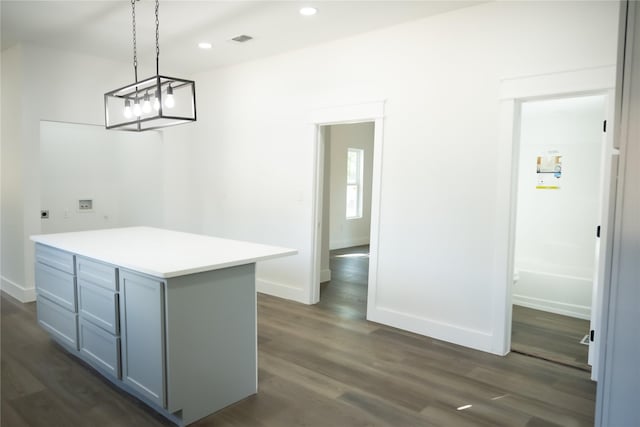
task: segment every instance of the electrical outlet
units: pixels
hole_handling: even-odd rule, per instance
[[[49,211],[47,210],[41,210],[41,219],[49,219]]]
[[[87,212],[88,211],[92,211],[93,209],[93,201],[90,199],[83,199],[78,201],[78,210],[81,211]]]

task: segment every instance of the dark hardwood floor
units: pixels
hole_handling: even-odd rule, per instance
[[[366,279],[358,265],[369,261],[366,257],[341,257],[338,250],[332,259],[333,281],[323,286],[321,304],[308,306],[265,295],[258,295],[259,393],[197,422],[193,426],[320,426],[529,426],[593,426],[595,386],[586,372],[515,353],[500,357],[365,321]],[[1,425],[7,427],[36,426],[110,426],[162,426],[170,424],[144,405],[116,389],[50,340],[36,324],[34,303],[22,304],[3,294],[1,300]]]
[[[365,320],[366,315],[369,255],[369,245],[364,245],[350,248],[333,250],[330,253],[330,268],[332,272],[331,281],[321,283],[321,298],[317,307],[339,315],[344,318]]]
[[[589,331],[590,327],[589,321],[533,309],[525,307],[514,305],[512,320],[512,351],[544,359],[574,367],[590,372],[592,368],[587,364],[589,346],[579,343]]]

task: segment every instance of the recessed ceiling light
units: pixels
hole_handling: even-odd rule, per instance
[[[304,7],[299,10],[300,14],[306,16],[311,16],[316,14],[317,13],[317,9],[312,7]]]
[[[202,49],[210,49],[212,48],[212,44],[207,42],[200,42],[199,44],[198,42],[198,47]]]

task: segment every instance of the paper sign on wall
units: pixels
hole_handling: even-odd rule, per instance
[[[562,157],[557,150],[553,150],[537,157],[536,169],[537,171],[537,180],[536,189],[551,190],[555,190],[560,189],[560,179],[562,175]]]

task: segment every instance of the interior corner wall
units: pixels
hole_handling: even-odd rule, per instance
[[[118,196],[117,186],[113,185],[118,179],[116,164],[116,145],[104,128],[93,125],[83,125],[46,121],[40,121],[40,182],[41,208],[49,212],[48,218],[41,220],[41,230],[43,234],[84,230],[89,229],[107,228],[118,222],[117,202]],[[78,205],[80,199],[92,199],[93,209],[87,212],[79,212]]]
[[[161,178],[163,158],[162,133],[157,131],[141,132],[121,132],[107,130],[102,126],[40,121],[40,140],[41,208],[49,211],[49,217],[41,221],[41,233],[65,232],[131,226],[163,226],[163,195]],[[91,211],[80,211],[78,205],[80,199],[91,199],[93,204]]]
[[[330,165],[330,250],[369,244],[370,237],[373,154],[374,126],[373,121],[364,123],[340,124],[330,126],[331,131],[329,144],[331,148]],[[347,152],[349,148],[363,149],[363,197],[362,218],[346,219]]]
[[[40,120],[104,125],[103,96],[105,91],[120,86],[131,79],[130,64],[119,63],[95,57],[24,44],[1,52],[4,65],[6,60],[14,73],[5,76],[3,64],[3,84],[10,81],[11,91],[2,93],[2,103],[18,100],[21,107],[14,121],[8,121],[10,112],[3,108],[3,131],[2,150],[3,174],[10,173],[11,179],[3,182],[2,205],[3,212],[2,253],[3,277],[12,281],[14,285],[8,285],[5,279],[2,283],[3,289],[24,302],[35,299],[33,263],[34,259],[34,248],[28,237],[41,232],[40,206],[41,202],[40,185]],[[16,124],[9,131],[11,138],[4,138],[4,127],[8,122]],[[11,166],[5,170],[5,163],[11,160]]]
[[[613,2],[491,2],[308,48],[197,75],[200,118],[194,137],[200,148],[192,166],[203,172],[198,186],[203,202],[203,230],[207,233],[296,248],[298,255],[259,264],[257,272],[259,289],[274,295],[311,303],[314,223],[315,130],[309,119],[313,110],[385,99],[376,302],[369,312],[371,320],[487,351],[498,352],[494,338],[506,319],[493,319],[492,310],[496,295],[507,287],[507,273],[498,269],[495,247],[507,245],[499,237],[506,224],[498,223],[496,209],[507,195],[496,191],[508,165],[497,164],[499,108],[498,98],[500,79],[612,65],[615,61],[618,4]]]
[[[22,98],[22,49],[17,45],[2,52],[1,63],[1,125],[0,181],[1,209],[2,213],[0,234],[1,288],[12,295],[20,299],[25,299],[24,279],[23,256],[24,247],[23,234],[23,207],[22,166],[21,128],[23,103]]]

